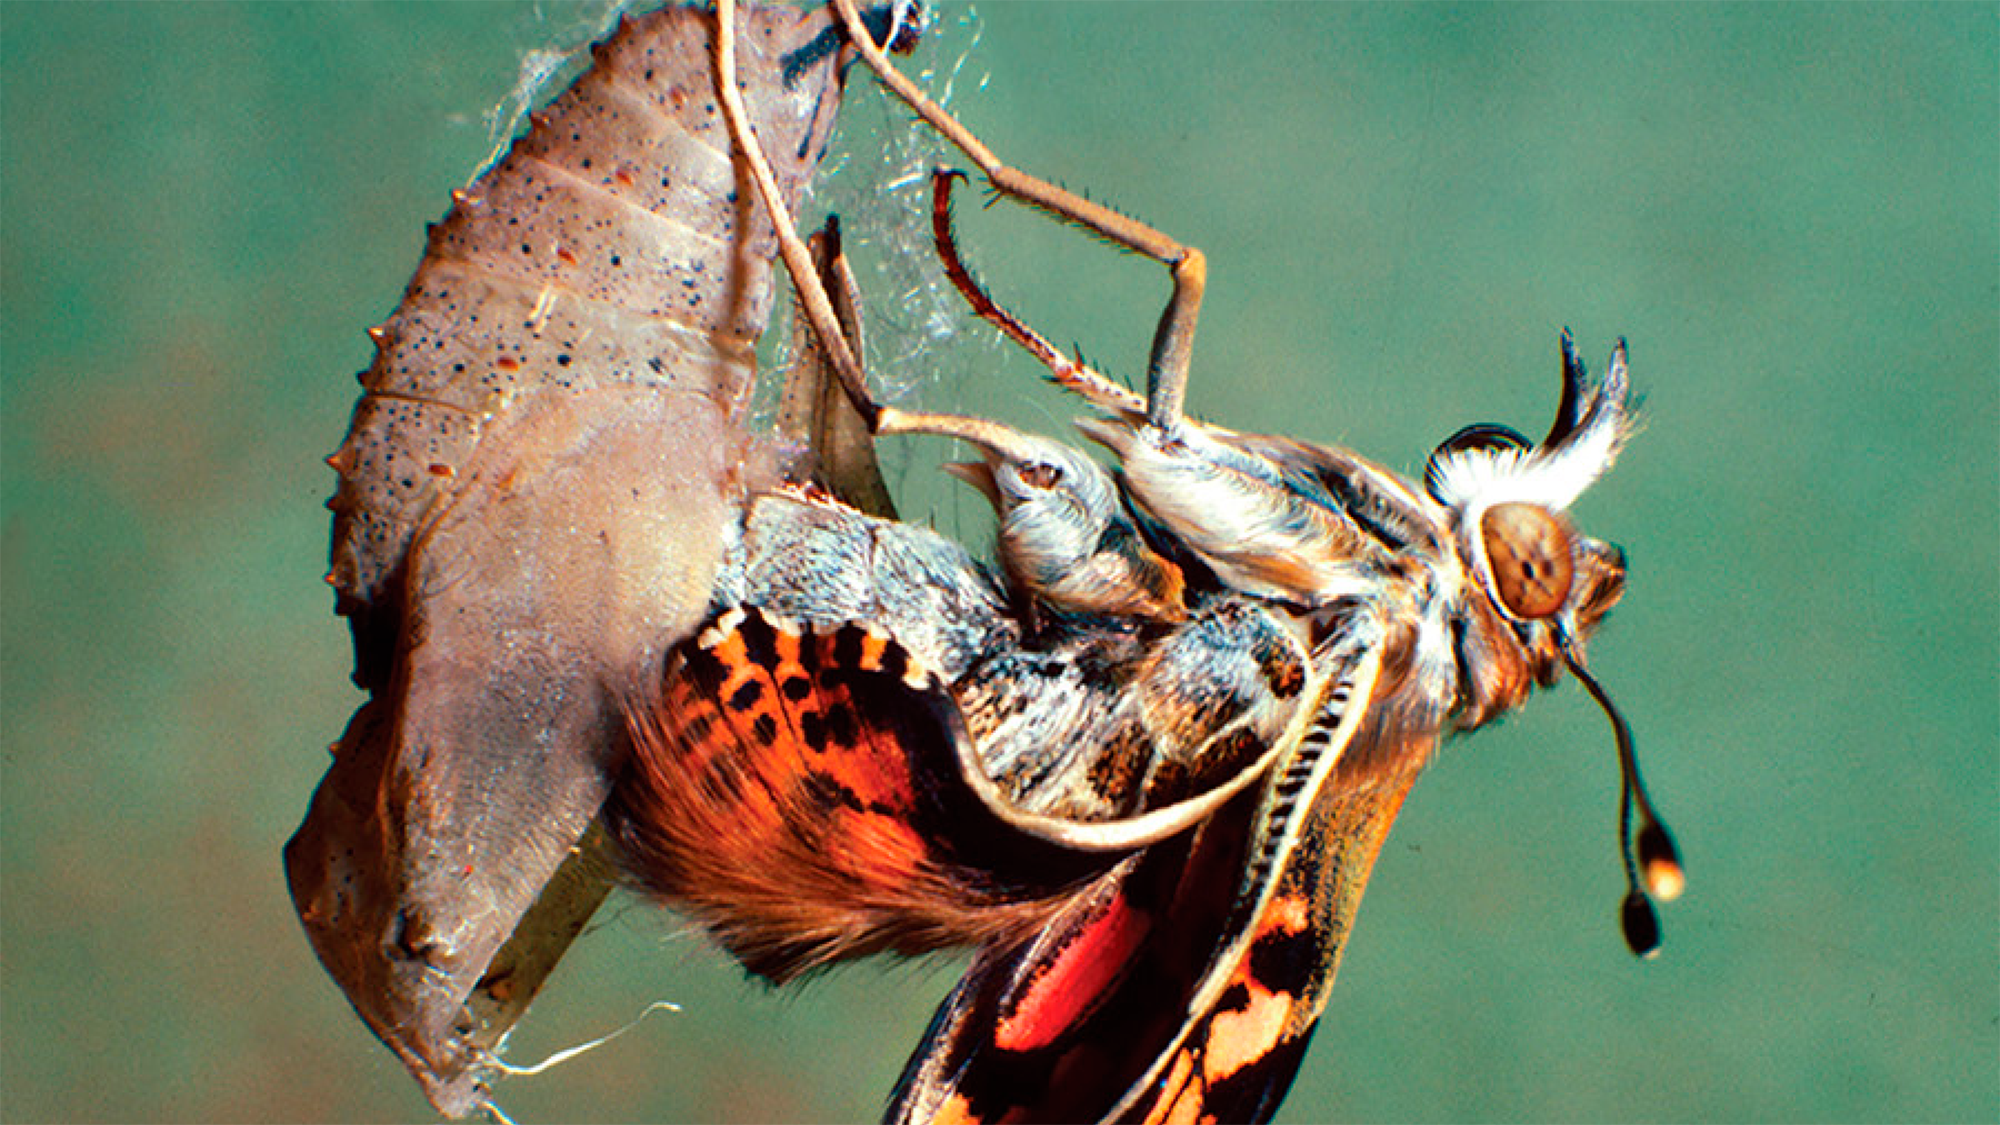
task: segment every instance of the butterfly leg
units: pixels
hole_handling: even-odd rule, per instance
[[[1039,208],[1168,266],[1174,289],[1155,333],[1148,370],[1147,421],[1159,429],[1172,430],[1180,423],[1197,319],[1206,281],[1205,258],[1198,249],[1180,244],[1153,228],[1039,178],[1004,164],[959,122],[954,119],[897,70],[869,36],[854,0],[831,0],[857,50],[883,83],[925,121],[972,160],[996,191]]]
[[[933,173],[932,221],[934,246],[948,278],[977,317],[988,322],[1047,367],[1054,382],[1110,413],[1139,420],[1146,416],[1146,402],[1083,362],[1081,357],[1071,357],[995,301],[971,273],[959,253],[952,219],[951,194],[953,184],[965,177],[957,171],[940,170]]]
[[[717,65],[722,111],[733,142],[751,171],[753,182],[772,219],[803,316],[818,343],[812,362],[817,371],[788,384],[781,406],[780,425],[784,433],[820,455],[824,444],[834,456],[851,442],[836,430],[843,414],[822,392],[828,368],[869,433],[934,433],[965,438],[1021,462],[1028,457],[1018,446],[1030,440],[994,423],[956,416],[919,414],[876,405],[868,391],[863,368],[858,304],[853,279],[839,248],[838,225],[832,222],[809,244],[802,240],[779,198],[767,160],[748,123],[735,83],[734,0],[718,2]],[[1043,346],[1037,354],[1056,355],[1053,348],[988,300],[1000,323],[1017,325],[1016,339],[1030,338]],[[948,181],[940,180],[938,208],[946,207]],[[981,293],[966,274],[964,285],[969,293]],[[955,251],[946,260],[956,265]]]
[[[717,0],[716,71],[721,109],[733,145],[750,172],[753,184],[771,219],[778,238],[780,253],[798,295],[799,305],[813,329],[823,359],[872,433],[880,410],[869,393],[856,342],[849,339],[809,249],[800,236],[781,197],[771,167],[751,129],[735,76],[735,0]],[[850,30],[861,27],[859,15],[850,8],[847,14],[853,17]]]
[[[1112,483],[1094,463],[1059,444],[982,419],[905,411],[872,403],[861,368],[862,341],[856,288],[839,245],[839,228],[834,221],[805,244],[777,205],[774,191],[763,196],[775,219],[805,317],[821,347],[800,349],[802,365],[786,385],[779,412],[780,432],[805,448],[804,473],[862,511],[893,517],[893,505],[875,462],[870,434],[927,433],[967,440],[983,450],[985,461],[958,468],[994,502],[1002,519],[1002,556],[1012,579],[1023,593],[1067,610],[1143,614],[1177,621],[1182,615],[1180,571],[1148,549],[1121,512]],[[767,165],[753,135],[743,126],[740,102],[725,96],[724,113],[753,171]],[[732,76],[734,38],[725,2],[717,72]],[[989,300],[986,305],[1053,356],[1060,354]],[[1128,393],[1092,372],[1092,377],[1136,414],[1138,406]],[[939,221],[948,227],[948,178],[938,179]],[[968,292],[984,295],[959,265]],[[846,391],[845,401],[831,391],[837,385]]]

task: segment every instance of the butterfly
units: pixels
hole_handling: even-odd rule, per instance
[[[640,885],[696,916],[752,971],[781,983],[823,965],[887,950],[911,955],[954,946],[1009,945],[1045,927],[1084,887],[1139,849],[1194,826],[1260,781],[1317,683],[1309,652],[1279,618],[1244,598],[1216,597],[1171,625],[1054,613],[1030,636],[999,581],[954,543],[923,529],[865,515],[812,490],[781,489],[753,503],[740,540],[725,556],[717,617],[668,657],[657,695],[633,705],[631,762],[613,794],[609,820]]]
[[[992,186],[1166,264],[1175,281],[1141,397],[1062,353],[992,300],[961,262],[949,230],[951,175],[934,179],[935,239],[947,273],[969,304],[1095,409],[1079,428],[1114,456],[1115,477],[1067,447],[983,421],[875,405],[851,356],[830,364],[872,434],[944,433],[973,443],[983,460],[957,469],[997,505],[998,573],[935,533],[867,515],[807,490],[779,490],[755,502],[727,554],[711,626],[669,658],[658,695],[631,708],[633,765],[614,797],[613,823],[639,881],[692,912],[753,970],[778,981],[855,956],[973,944],[980,952],[907,1065],[890,1110],[892,1120],[1263,1120],[1282,1101],[1324,1007],[1371,867],[1410,785],[1446,735],[1482,726],[1569,671],[1610,716],[1623,768],[1620,845],[1629,884],[1621,915],[1634,953],[1651,953],[1659,938],[1650,900],[1679,893],[1680,864],[1640,782],[1628,728],[1584,664],[1584,643],[1625,587],[1623,552],[1576,532],[1566,510],[1613,462],[1633,430],[1625,344],[1593,381],[1565,332],[1557,418],[1540,442],[1494,424],[1466,427],[1437,447],[1419,484],[1348,451],[1206,424],[1181,411],[1206,265],[1199,252],[999,163],[856,36],[856,45],[890,88],[973,157]],[[820,320],[820,344],[837,357],[843,329]],[[809,309],[814,279],[792,269]]]
[[[1403,798],[1449,722],[1484,722],[1551,677],[1565,643],[1552,627],[1500,622],[1503,609],[1527,605],[1569,614],[1586,634],[1616,598],[1624,570],[1615,550],[1593,543],[1522,543],[1504,511],[1481,538],[1496,585],[1446,584],[1433,569],[1379,567],[1377,592],[1313,609],[1250,597],[1203,576],[1173,614],[1079,612],[1062,583],[997,578],[933,532],[866,516],[809,490],[781,490],[755,504],[721,586],[734,603],[670,658],[658,698],[634,716],[635,770],[615,791],[620,841],[655,893],[692,912],[750,969],[779,982],[850,957],[971,945],[984,951],[939,1016],[898,1090],[898,1119],[1267,1117],[1283,1095],[1323,1005],[1370,867]],[[986,463],[995,479],[1050,479],[1052,464],[1018,452]],[[1008,603],[1035,597],[1044,621],[1033,633]],[[1002,573],[1068,575],[1100,568],[1018,565]],[[1439,655],[1424,623],[1439,622],[1451,644]],[[1568,387],[1583,384],[1582,366],[1566,348]],[[1616,384],[1575,394],[1608,405]],[[1414,606],[1424,591],[1464,602]],[[1383,492],[1360,510],[1411,499]],[[1030,534],[1002,554],[1036,550]]]

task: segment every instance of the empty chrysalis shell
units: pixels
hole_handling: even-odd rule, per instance
[[[541,112],[498,164],[454,196],[396,310],[370,334],[377,346],[348,435],[329,462],[337,471],[330,580],[355,637],[355,679],[372,694],[350,723],[285,860],[295,902],[318,955],[369,1024],[404,1060],[440,1111],[460,1116],[484,1105],[481,1068],[605,890],[585,834],[609,785],[604,771],[624,727],[619,700],[702,615],[722,548],[723,529],[741,504],[755,344],[771,310],[774,237],[734,159],[714,88],[712,11],[680,6],[626,19],[593,53],[591,68]],[[837,32],[824,9],[746,9],[739,32],[739,76],[750,115],[791,206],[823,155],[838,101]]]

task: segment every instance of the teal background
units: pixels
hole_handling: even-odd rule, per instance
[[[927,60],[959,70],[954,105],[998,152],[1203,247],[1211,262],[1191,407],[1229,426],[1349,445],[1407,471],[1462,423],[1499,419],[1536,433],[1555,403],[1558,330],[1569,324],[1594,365],[1626,334],[1648,424],[1619,466],[1579,504],[1581,525],[1630,549],[1631,587],[1592,656],[1638,733],[1649,783],[1684,846],[1692,879],[1655,964],[1633,963],[1615,934],[1614,763],[1604,719],[1567,683],[1503,725],[1449,745],[1384,849],[1334,1000],[1283,1120],[2000,1120],[2000,223],[2000,10],[1993,5],[1435,6],[989,5],[948,11]],[[370,352],[361,331],[393,308],[432,220],[491,147],[483,114],[509,90],[524,52],[579,35],[595,13],[557,5],[12,5],[0,7],[0,854],[0,1116],[8,1119],[427,1120],[428,1106],[319,970],[292,916],[277,860],[357,696],[325,586],[327,469]],[[783,995],[749,984],[670,918],[617,899],[562,967],[512,1046],[520,1063],[612,1029],[658,998],[683,1005],[576,1062],[499,1087],[519,1120],[839,1120],[872,1118],[957,963],[852,968]],[[1166,288],[1160,270],[1018,210],[965,208],[961,232],[974,267],[1027,319],[1113,370],[1136,373]],[[928,355],[909,400],[1056,431],[1073,408],[974,329]],[[845,122],[854,158],[825,197],[882,226],[874,152],[906,119],[857,82]],[[978,543],[977,504],[933,471],[943,447],[892,452],[912,505]],[[911,304],[877,287],[869,312],[908,338]],[[882,233],[860,249],[877,261],[923,243]]]

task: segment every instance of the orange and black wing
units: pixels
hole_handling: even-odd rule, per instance
[[[657,698],[631,709],[632,752],[607,809],[630,876],[644,889],[693,915],[751,971],[780,982],[817,967],[882,951],[914,954],[944,947],[985,944],[1034,931],[1060,908],[1064,894],[1115,864],[1120,856],[1082,853],[1023,835],[996,818],[958,775],[964,724],[946,685],[895,638],[864,624],[820,626],[790,622],[749,605],[724,613],[669,655]]]
[[[1350,742],[1386,737],[1362,705],[1336,699],[1328,724],[1309,734],[1261,789],[1241,796],[1191,834],[1155,845],[1078,898],[1040,936],[1015,948],[986,950],[942,1008],[906,1070],[889,1112],[894,1121],[1254,1121],[1269,1119],[1291,1083],[1327,997],[1356,908],[1382,842],[1430,746],[1413,743],[1388,756],[1357,754]],[[1357,702],[1371,695],[1373,658],[1363,656],[1352,678]],[[1349,755],[1369,768],[1340,768]]]

